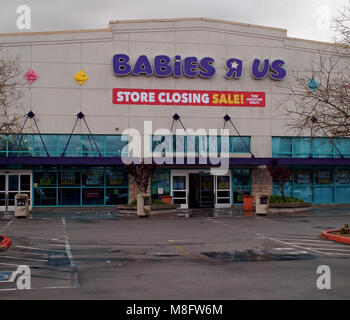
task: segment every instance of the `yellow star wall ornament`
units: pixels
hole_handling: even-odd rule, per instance
[[[85,83],[88,79],[88,78],[87,74],[83,71],[81,70],[76,74],[75,74],[73,78],[81,85]]]

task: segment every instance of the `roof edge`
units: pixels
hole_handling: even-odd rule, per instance
[[[110,32],[111,30],[109,27],[108,28],[94,29],[87,29],[67,30],[49,31],[29,32],[22,32],[4,33],[0,33],[0,37],[13,36],[22,36],[41,35],[46,35],[65,34],[85,33],[100,32]]]
[[[287,29],[274,27],[266,26],[251,24],[237,22],[226,20],[216,19],[210,18],[200,17],[198,18],[175,18],[153,19],[146,19],[124,20],[112,20],[108,23],[110,24],[127,23],[145,23],[172,22],[176,22],[197,21],[201,21],[214,22],[227,24],[234,25],[249,27],[265,29],[270,30],[280,31],[283,32],[287,32]]]

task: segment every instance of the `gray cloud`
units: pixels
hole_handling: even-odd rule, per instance
[[[32,31],[67,30],[72,29],[103,28],[107,27],[109,20],[126,19],[205,17],[278,27],[288,29],[288,36],[326,41],[330,41],[333,35],[332,30],[322,30],[317,27],[318,18],[317,11],[321,5],[326,5],[329,9],[332,16],[336,15],[338,10],[348,4],[348,0],[282,0],[177,0],[173,1],[165,0],[102,0],[98,1],[76,0],[62,0],[58,1],[40,0],[1,0],[0,7],[0,32],[17,32],[16,23],[17,18],[16,7],[22,4],[30,6],[32,13]]]

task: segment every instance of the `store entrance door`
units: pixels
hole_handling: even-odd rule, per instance
[[[198,173],[189,174],[189,208],[214,208],[214,176],[207,174]]]
[[[23,193],[28,194],[31,208],[32,190],[32,176],[31,172],[17,171],[0,171],[0,211],[14,211],[14,201],[15,195],[19,193]]]

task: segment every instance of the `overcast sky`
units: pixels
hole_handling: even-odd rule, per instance
[[[196,17],[205,17],[284,28],[288,30],[288,36],[325,41],[332,41],[333,33],[331,29],[327,27],[327,16],[336,16],[338,10],[345,6],[349,5],[349,0],[170,0],[55,0],[0,0],[0,33],[22,31],[17,28],[17,19],[20,15],[16,13],[17,7],[21,5],[28,5],[31,10],[31,30],[24,31],[41,31],[98,28],[105,28],[110,20],[127,19],[173,18]]]

